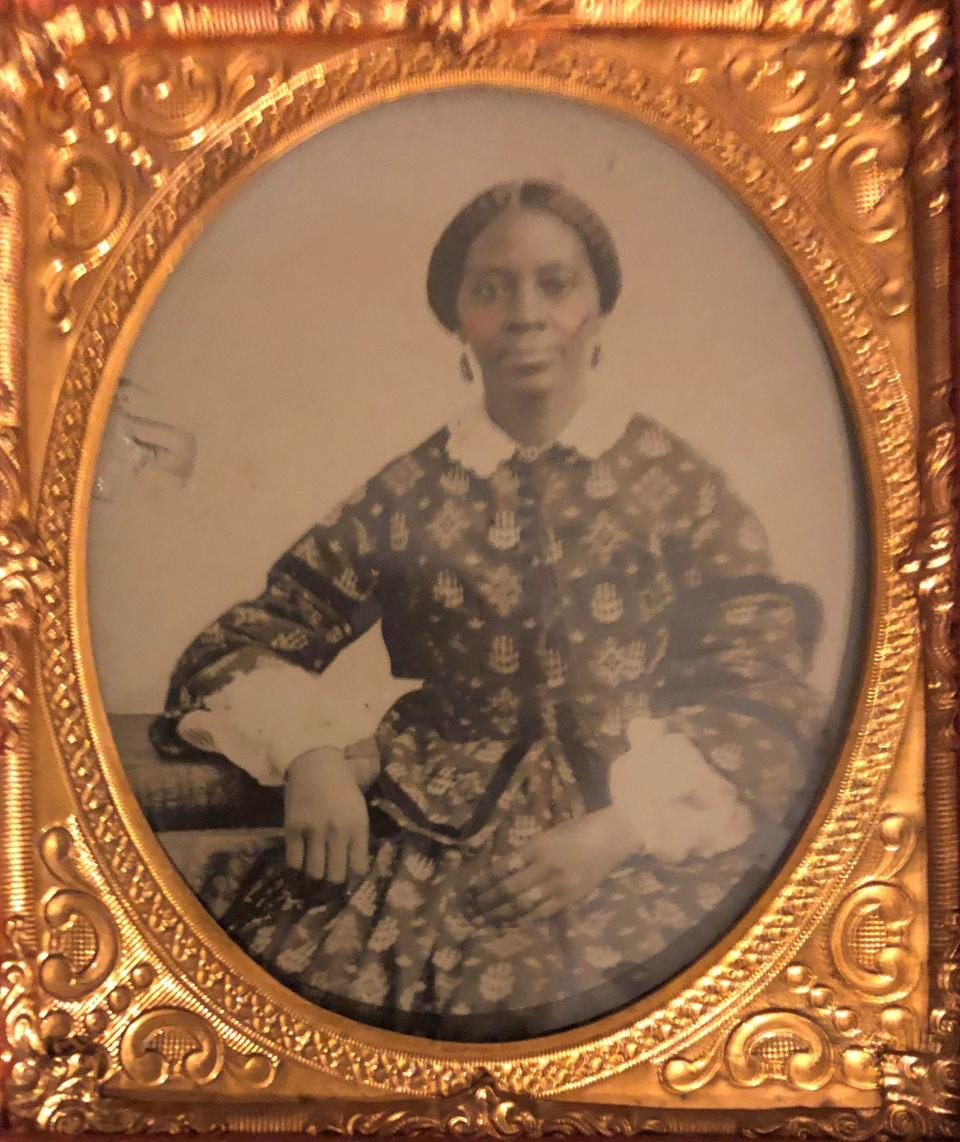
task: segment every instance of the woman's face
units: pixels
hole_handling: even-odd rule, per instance
[[[508,210],[487,227],[470,246],[458,300],[459,334],[476,354],[488,394],[504,397],[546,397],[578,385],[601,324],[599,288],[583,242],[575,231],[551,215],[521,208]]]

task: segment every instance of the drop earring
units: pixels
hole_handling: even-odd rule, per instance
[[[593,348],[591,355],[590,362],[592,368],[597,368],[602,358],[602,348],[600,343],[596,343]]]
[[[464,350],[461,355],[459,364],[461,375],[465,383],[472,383],[475,378],[467,352]]]

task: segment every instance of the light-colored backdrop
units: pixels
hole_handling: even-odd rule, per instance
[[[134,410],[184,429],[198,441],[194,472],[182,482],[149,465],[112,488],[112,499],[93,504],[90,535],[91,622],[101,685],[111,713],[157,710],[175,659],[188,640],[225,606],[260,589],[267,566],[293,539],[391,457],[429,435],[465,397],[457,366],[460,346],[437,325],[425,302],[425,271],[433,244],[447,220],[476,193],[497,181],[537,176],[560,181],[584,197],[609,225],[621,253],[625,289],[605,332],[602,369],[609,381],[635,389],[637,408],[665,422],[721,467],[767,527],[779,574],[811,585],[824,601],[826,623],[813,680],[828,695],[849,684],[841,675],[852,615],[866,597],[854,541],[859,509],[849,443],[831,366],[798,292],[768,241],[699,167],[633,121],[551,96],[474,89],[409,97],[325,130],[256,176],[222,210],[176,269],[152,310],[124,371],[135,383]],[[391,695],[385,659],[377,635],[343,657],[329,683],[349,694],[364,680],[366,705],[378,716]]]

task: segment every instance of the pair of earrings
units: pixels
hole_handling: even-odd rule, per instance
[[[459,364],[462,378],[466,384],[472,383],[475,379],[474,372],[467,352],[464,350],[461,355]],[[590,363],[592,368],[597,368],[602,358],[602,348],[600,344],[596,343],[593,348],[591,354]]]

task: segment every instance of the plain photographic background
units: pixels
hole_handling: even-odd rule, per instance
[[[196,438],[196,462],[190,478],[180,481],[149,464],[113,483],[112,499],[93,502],[89,544],[90,611],[95,657],[109,713],[158,711],[174,661],[191,638],[226,606],[260,591],[268,566],[291,542],[387,461],[435,431],[469,395],[457,369],[461,345],[438,325],[425,301],[425,278],[430,252],[443,227],[468,200],[495,182],[530,177],[559,181],[583,197],[607,223],[621,252],[624,290],[603,334],[604,382],[628,387],[639,411],[661,420],[719,466],[767,529],[778,574],[812,587],[824,601],[825,625],[811,680],[823,693],[845,699],[858,664],[844,659],[867,599],[865,575],[857,565],[858,530],[864,526],[851,444],[831,363],[799,292],[768,239],[697,165],[634,121],[553,96],[470,89],[414,96],[361,114],[318,134],[252,178],[221,210],[169,278],[125,366],[134,412],[172,424]],[[394,693],[376,631],[320,680],[332,695],[360,697],[376,721]]]

